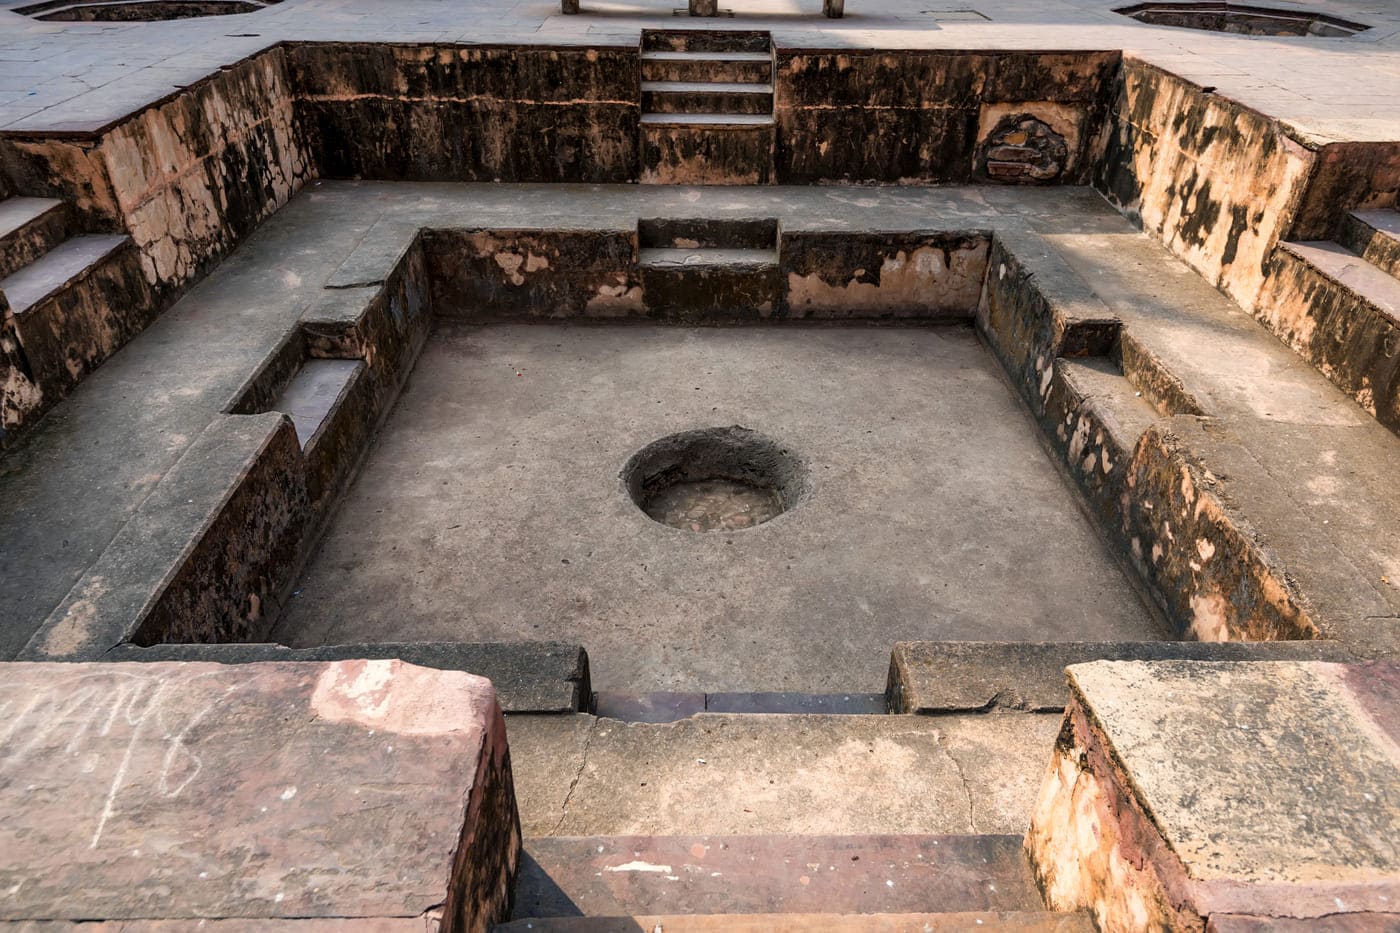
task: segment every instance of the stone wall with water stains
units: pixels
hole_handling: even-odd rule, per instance
[[[1084,184],[1098,161],[1107,106],[1120,55],[1116,52],[1030,53],[847,50],[827,51],[778,49],[775,73],[777,136],[776,179],[779,184],[834,182],[905,184],[978,183]]]
[[[1305,194],[1316,153],[1288,136],[1277,122],[1197,85],[1129,56],[1124,58],[1111,113],[1107,148],[1096,181],[1109,200],[1208,280],[1245,307],[1251,307],[1263,281],[1267,260],[1277,242],[1286,234]]]
[[[629,182],[637,177],[640,104],[640,59],[634,47],[584,48],[389,45],[384,44],[303,44],[288,49],[297,113],[307,147],[315,152],[322,177],[403,180],[573,182]]]

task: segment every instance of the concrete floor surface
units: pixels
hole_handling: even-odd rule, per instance
[[[622,690],[880,692],[891,647],[896,640],[1143,640],[1164,636],[1041,448],[1035,427],[971,329],[801,328],[696,329],[653,327],[443,326],[434,333],[355,486],[350,490],[275,633],[278,641],[299,646],[338,642],[559,640],[582,643],[590,653],[595,688]],[[807,502],[756,529],[699,534],[652,522],[628,497],[617,475],[629,455],[659,437],[691,428],[741,424],[785,443],[807,461],[812,490]]]

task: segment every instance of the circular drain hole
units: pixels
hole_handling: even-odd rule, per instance
[[[698,532],[739,530],[765,523],[797,505],[809,492],[805,467],[799,457],[772,439],[740,426],[691,430],[659,439],[631,456],[620,474],[633,501],[653,520],[677,528]]]

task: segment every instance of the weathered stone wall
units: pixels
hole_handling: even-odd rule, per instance
[[[1129,56],[1124,58],[1111,115],[1106,152],[1096,182],[1108,198],[1199,273],[1246,308],[1252,308],[1263,280],[1266,262],[1277,242],[1287,233],[1302,201],[1317,154],[1287,136],[1279,124],[1241,105]]]
[[[894,319],[970,319],[978,304],[985,276],[989,238],[979,233],[955,234],[784,233],[779,257],[784,280],[783,316],[796,319]]]
[[[1303,202],[1292,222],[1290,238],[1296,240],[1314,240],[1331,239],[1336,236],[1338,224],[1345,212],[1351,210],[1396,207],[1400,196],[1400,142],[1329,143],[1318,151],[1313,175]]]
[[[636,49],[338,44],[289,46],[290,77],[296,89],[296,111],[308,150],[315,152],[321,175],[327,177],[414,180],[568,182],[626,182],[636,180],[638,168],[640,62]]]
[[[1043,53],[971,53],[940,51],[800,51],[779,49],[775,74],[777,137],[776,181],[787,185],[837,181],[861,183],[1085,183],[1098,161],[1107,104],[1120,54],[1113,52]],[[1028,133],[1016,125],[1026,120],[1036,121]]]
[[[641,283],[636,263],[637,241],[636,230],[623,232],[583,231],[436,230],[424,233],[425,262],[432,289],[434,314],[449,319],[494,320],[583,317],[598,318],[639,317],[644,314]]]
[[[294,194],[308,177],[311,166],[294,130],[291,94],[287,83],[284,50],[275,48],[213,73],[209,77],[114,124],[78,139],[36,136],[0,138],[0,159],[22,193],[63,198],[72,204],[81,229],[127,231],[136,241],[145,278],[160,293],[177,290],[199,276]]]
[[[1012,233],[993,242],[979,327],[1094,510],[1101,525],[1129,557],[1178,636],[1202,641],[1273,640],[1317,637],[1317,628],[1303,607],[1298,589],[1196,454],[1209,448],[1208,422],[1176,381],[1153,361],[1086,286],[1034,234]],[[1146,397],[1158,412],[1145,424],[1123,425],[1115,415],[1114,399],[1085,392],[1067,372],[1066,358],[1093,357],[1109,360],[1124,373],[1119,391],[1125,396]]]

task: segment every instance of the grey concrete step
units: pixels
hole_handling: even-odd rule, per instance
[[[0,201],[0,278],[8,277],[61,243],[67,235],[67,212],[65,202],[49,198],[13,197]]]
[[[744,318],[762,318],[774,311],[781,296],[781,273],[776,249],[702,248],[651,248],[639,250],[639,262],[645,303],[649,313],[668,320],[704,322]]]
[[[645,51],[641,53],[641,73],[643,81],[728,82],[768,83],[772,81],[773,67],[772,55],[767,52],[701,52]]]
[[[644,112],[655,113],[771,114],[773,110],[773,86],[769,83],[751,83],[708,81],[643,81],[641,85],[641,105]]]
[[[109,256],[131,241],[126,235],[91,235],[72,238],[60,244],[12,274],[0,281],[0,290],[8,299],[13,313],[18,316],[88,274]]]
[[[1018,834],[1026,828],[1060,722],[1060,715],[1000,712],[925,717],[845,714],[770,714],[705,712],[669,723],[626,722],[589,715],[511,716],[508,724],[517,795],[526,836],[961,834]]]
[[[1278,336],[1389,429],[1400,434],[1400,354],[1400,279],[1338,243],[1315,241],[1280,244],[1255,314]]]
[[[1280,248],[1298,257],[1334,283],[1374,307],[1396,324],[1400,326],[1400,282],[1386,271],[1354,252],[1336,243],[1318,241],[1283,243]]]
[[[355,380],[363,373],[365,366],[363,360],[343,359],[308,359],[274,402],[272,408],[288,415],[291,419],[304,452],[308,455]]]
[[[1400,211],[1392,210],[1350,211],[1343,220],[1338,243],[1394,277],[1400,278]]]
[[[526,838],[512,920],[571,916],[813,914],[927,913],[973,911],[1041,911],[1042,905],[1017,835],[909,835],[751,835],[615,836]]]
[[[1055,364],[1062,377],[1072,380],[1081,396],[1094,399],[1107,429],[1112,432],[1122,449],[1130,452],[1143,432],[1162,416],[1142,395],[1112,361],[1105,357],[1062,358],[1056,360]]]
[[[639,250],[639,265],[645,269],[676,271],[720,269],[758,271],[776,268],[778,264],[778,254],[776,249],[760,249],[703,247],[699,248],[647,248]]]
[[[997,642],[897,642],[892,653],[886,699],[891,712],[930,715],[1009,709],[1050,712],[1063,709],[1070,697],[1065,671],[1068,665],[1104,660],[1280,661],[1284,660],[1345,662],[1394,656],[1395,652],[1383,646],[1373,647],[1330,639],[1293,641],[1251,642],[1074,642],[1052,643]]]
[[[1095,928],[1088,913],[1054,913],[1043,911],[958,911],[949,913],[902,913],[848,914],[844,913],[665,915],[638,916],[537,918],[514,921],[493,927],[499,933],[960,933],[973,929],[1017,933],[1093,933]]]
[[[748,130],[770,128],[776,124],[772,114],[749,114],[699,112],[695,113],[642,113],[641,122],[644,127],[679,127],[689,129],[701,129],[714,131],[735,130]]]
[[[317,512],[331,501],[355,468],[365,448],[370,427],[367,417],[370,407],[365,397],[369,388],[365,361],[356,359],[307,359],[271,405],[271,410],[283,412],[291,418],[303,451],[307,492]]]

